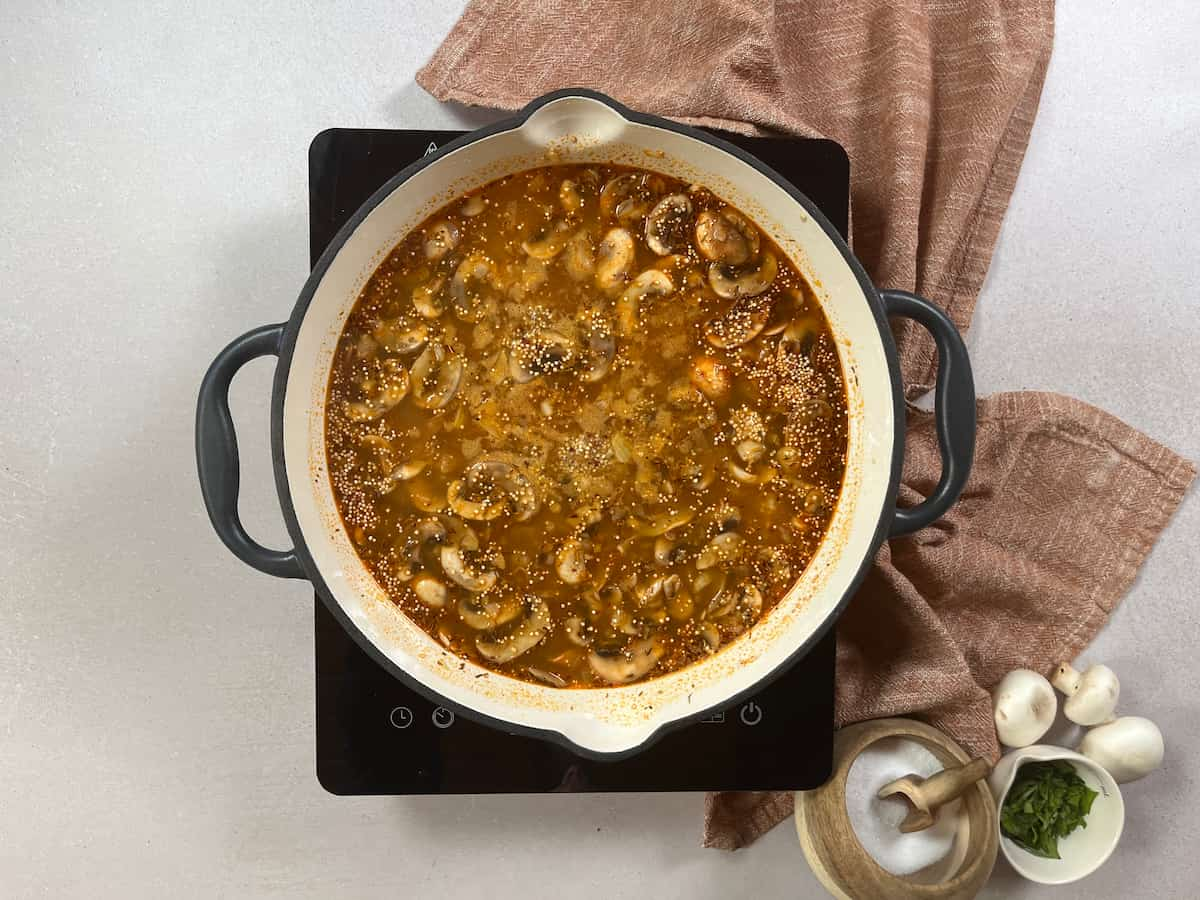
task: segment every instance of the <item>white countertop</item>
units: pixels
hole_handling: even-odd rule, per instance
[[[194,475],[192,421],[197,383],[216,350],[249,327],[286,318],[307,272],[307,143],[326,126],[455,127],[486,116],[441,108],[411,81],[461,8],[448,0],[360,3],[354,14],[304,2],[180,4],[175,12],[117,4],[8,2],[0,8],[0,386],[0,847],[2,897],[449,896],[474,888],[494,897],[823,897],[798,850],[790,823],[737,855],[700,849],[701,795],[553,796],[341,799],[325,794],[314,778],[311,590],[254,573],[225,551],[208,526]],[[979,389],[1042,388],[1068,392],[1107,408],[1193,459],[1200,459],[1200,318],[1198,246],[1200,135],[1200,7],[1190,0],[1151,4],[1063,0],[1042,108],[970,339]],[[1123,675],[1123,708],[1158,719],[1169,743],[1166,770],[1127,788],[1127,833],[1114,858],[1091,880],[1056,891],[1024,885],[1000,863],[988,896],[1186,897],[1200,881],[1194,835],[1200,827],[1200,705],[1194,700],[1200,506],[1193,490],[1092,653]],[[270,361],[260,360],[239,375],[233,395],[243,459],[243,517],[265,543],[284,543],[266,449]]]

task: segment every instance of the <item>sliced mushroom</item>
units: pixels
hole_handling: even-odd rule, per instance
[[[429,327],[422,322],[412,324],[403,317],[381,320],[375,326],[372,332],[373,336],[388,354],[407,355],[418,351],[423,348],[429,337]]]
[[[459,229],[451,222],[443,220],[433,225],[427,233],[424,245],[424,253],[427,259],[434,261],[440,260],[458,246],[461,237]]]
[[[564,625],[564,633],[570,642],[582,647],[591,646],[585,634],[586,626],[581,617],[573,616],[565,620]]]
[[[523,615],[509,623],[476,638],[476,646],[481,656],[493,663],[500,664],[508,663],[532,649],[545,638],[551,627],[549,608],[541,598],[531,596],[525,598],[522,604]]]
[[[587,561],[586,553],[582,542],[572,539],[565,542],[556,555],[555,564],[555,570],[561,580],[569,585],[577,585],[583,582],[588,578]]]
[[[431,342],[414,363],[412,368],[413,400],[419,407],[426,409],[439,409],[445,407],[455,395],[463,376],[464,361],[441,342]]]
[[[714,262],[709,268],[709,283],[715,293],[724,298],[731,299],[756,296],[767,290],[775,279],[779,267],[773,253],[765,252],[757,269],[740,273],[721,263]],[[769,306],[766,313],[769,320]],[[764,318],[763,327],[767,324]]]
[[[761,615],[763,608],[763,597],[761,591],[752,583],[741,584],[735,592],[735,605],[747,624],[753,623]]]
[[[721,638],[719,630],[711,623],[706,623],[698,629],[698,634],[707,651],[711,654],[716,652],[719,648],[721,643]]]
[[[698,570],[710,569],[721,563],[727,563],[735,559],[739,554],[744,543],[744,539],[739,532],[723,532],[713,537],[697,557],[696,566]]]
[[[653,637],[632,642],[627,648],[620,650],[593,650],[588,656],[589,665],[594,673],[604,680],[612,684],[627,684],[637,680],[650,672],[664,655],[665,648],[659,639]]]
[[[701,254],[711,261],[731,266],[741,266],[758,256],[760,240],[756,227],[734,210],[728,208],[718,211],[704,211],[697,218],[695,229],[696,244]]]
[[[502,497],[498,500],[490,495],[486,495],[476,500],[467,495],[467,489],[462,480],[455,480],[447,487],[447,503],[452,512],[461,517],[476,521],[489,521],[497,518],[506,512],[506,499]]]
[[[355,422],[363,422],[379,418],[395,407],[407,396],[410,386],[409,373],[397,359],[385,359],[380,362],[372,377],[365,382],[366,395],[362,401],[348,402],[343,409],[347,418]]]
[[[654,549],[655,561],[661,566],[668,567],[679,561],[686,551],[678,542],[664,536],[660,536],[655,540]]]
[[[601,190],[599,201],[601,216],[612,217],[616,215],[618,207],[624,202],[634,197],[640,188],[641,176],[635,173],[625,173],[610,179]]]
[[[498,576],[494,570],[488,570],[477,572],[470,570],[463,559],[460,550],[457,546],[447,545],[440,548],[440,559],[443,570],[447,577],[463,588],[476,593],[487,591],[495,585]]]
[[[595,270],[595,255],[593,234],[587,229],[580,229],[568,241],[564,249],[562,256],[563,265],[569,277],[576,282],[582,282],[591,278]]]
[[[594,331],[588,336],[585,346],[580,377],[587,382],[598,382],[608,374],[616,355],[616,339],[612,334],[598,331]]]
[[[605,292],[612,292],[618,289],[628,280],[635,256],[635,248],[633,239],[629,231],[623,228],[612,228],[605,234],[599,245],[595,265],[595,282]]]
[[[762,333],[771,315],[771,303],[757,297],[744,297],[732,304],[727,310],[711,319],[704,325],[705,337],[708,343],[719,348],[735,348],[748,343]]]
[[[540,507],[535,491],[527,478],[513,464],[484,456],[467,467],[461,479],[452,483],[447,492],[447,502],[455,514],[471,520],[488,521],[510,512],[517,521],[525,521],[534,515]]]
[[[445,298],[443,289],[445,285],[445,276],[438,276],[413,289],[412,294],[413,306],[420,315],[427,319],[435,319],[441,316],[445,309]]]
[[[796,288],[787,288],[781,292],[772,305],[771,317],[763,331],[764,335],[771,336],[783,332],[791,321],[796,318],[797,312],[803,302],[803,296],[800,290]]]
[[[487,205],[487,201],[480,195],[476,195],[466,199],[461,205],[460,210],[463,215],[469,217],[473,217],[482,213],[485,209]]]
[[[415,577],[411,583],[412,591],[422,603],[432,608],[442,608],[445,604],[448,594],[447,586],[428,573],[421,573]]]
[[[637,328],[640,305],[644,299],[669,295],[674,289],[674,284],[666,273],[658,269],[648,269],[637,276],[619,298],[616,304],[619,330],[624,336],[632,333]]]
[[[683,194],[672,194],[659,201],[648,214],[645,221],[645,237],[648,247],[655,253],[661,256],[666,256],[686,247],[688,236],[688,226],[693,207],[688,197]]]
[[[420,475],[428,466],[428,462],[424,460],[414,460],[401,463],[395,466],[390,473],[390,478],[396,481],[408,481]]]
[[[631,227],[644,219],[651,209],[653,205],[652,201],[641,197],[632,197],[623,201],[616,206],[614,214],[618,222],[627,227]]]
[[[737,442],[735,446],[735,451],[738,457],[745,463],[749,465],[753,465],[763,458],[766,452],[766,446],[760,441],[748,439]]]
[[[732,460],[727,460],[727,467],[732,477],[741,484],[753,486],[766,484],[775,476],[776,470],[770,466],[766,466],[757,474],[748,470]]]
[[[454,314],[464,321],[473,322],[477,321],[482,298],[480,286],[495,281],[495,269],[490,260],[481,253],[476,252],[470,254],[459,263],[451,280],[450,291]]]
[[[571,227],[566,221],[560,220],[549,225],[533,238],[522,243],[522,249],[530,256],[536,259],[547,261],[554,259],[566,246],[571,236]]]
[[[581,211],[584,205],[584,200],[575,181],[568,179],[564,179],[560,186],[559,193],[560,204],[565,212],[569,215],[574,215]]]
[[[707,615],[707,611],[717,605],[725,590],[727,579],[725,571],[709,569],[701,572],[693,582],[692,587],[695,602]]]
[[[574,361],[575,349],[570,339],[558,332],[546,328],[532,334],[521,337],[511,349],[509,361],[511,375],[517,383],[525,384],[542,375],[565,371]]]
[[[788,323],[782,332],[778,345],[778,351],[779,355],[794,354],[808,356],[811,352],[819,335],[819,326],[814,319],[806,317]]]
[[[498,597],[491,595],[471,594],[460,599],[457,608],[458,615],[468,626],[477,630],[485,630],[497,628],[515,620],[523,611],[522,601],[517,596]]]
[[[643,524],[638,524],[635,528],[635,533],[640,537],[657,537],[661,535],[668,535],[672,532],[688,524],[695,516],[695,510],[686,508],[672,510],[653,516]]]
[[[690,372],[690,384],[711,400],[721,402],[728,398],[732,387],[732,376],[728,367],[722,362],[714,357],[708,356],[701,356],[694,360]]]

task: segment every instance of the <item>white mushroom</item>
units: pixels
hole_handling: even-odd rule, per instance
[[[698,570],[709,569],[721,563],[727,563],[733,561],[740,553],[744,543],[744,538],[738,532],[728,531],[714,536],[697,557],[696,566]]]
[[[592,233],[586,229],[580,229],[570,238],[565,247],[562,256],[563,265],[569,277],[576,282],[582,282],[591,278],[595,270],[595,260],[594,239]]]
[[[728,367],[722,362],[714,357],[708,356],[701,356],[693,361],[690,373],[690,384],[711,400],[721,402],[728,398],[732,385],[732,376]]]
[[[636,329],[641,302],[646,299],[668,295],[674,290],[674,284],[666,273],[657,269],[648,269],[637,276],[621,295],[616,304],[619,330],[622,335],[629,335]]]
[[[458,246],[461,236],[459,230],[451,221],[441,221],[432,225],[427,233],[424,245],[424,253],[427,259],[434,261],[440,260],[449,252]]]
[[[412,589],[419,600],[427,606],[434,608],[442,608],[445,604],[448,592],[446,585],[428,573],[421,573],[414,578],[411,584]]]
[[[439,409],[447,405],[454,396],[460,384],[464,369],[464,361],[441,342],[431,342],[412,365],[413,401],[420,407],[426,409]]]
[[[561,581],[571,585],[578,585],[588,578],[586,553],[582,542],[574,539],[565,541],[556,556],[555,569]]]
[[[746,344],[762,333],[771,315],[771,303],[757,297],[742,297],[722,313],[709,320],[704,326],[706,342],[718,348],[734,348]]]
[[[428,462],[424,460],[411,460],[399,464],[394,467],[389,474],[391,479],[395,481],[408,481],[420,475],[428,466]]]
[[[673,194],[664,198],[656,204],[647,216],[645,222],[645,237],[648,247],[655,253],[661,256],[669,255],[685,247],[687,242],[688,221],[692,213],[692,203],[685,194]]]
[[[778,345],[778,351],[780,355],[792,354],[809,355],[816,342],[819,332],[819,327],[815,320],[807,317],[787,323],[782,332]]]
[[[460,210],[463,215],[469,217],[473,217],[478,215],[484,211],[487,205],[487,201],[480,195],[476,195],[468,198],[461,205]]]
[[[632,642],[627,648],[618,651],[594,650],[588,655],[588,662],[593,672],[605,681],[614,684],[628,684],[644,676],[654,668],[665,653],[664,645],[655,637]]]
[[[450,284],[450,294],[455,315],[465,321],[473,322],[478,319],[481,296],[480,286],[495,281],[495,269],[490,260],[479,252],[474,252],[463,259],[456,268]]]
[[[1081,674],[1069,663],[1063,662],[1052,676],[1051,684],[1066,696],[1063,708],[1065,716],[1074,723],[1087,726],[1099,725],[1112,720],[1119,696],[1120,686],[1116,675],[1108,666],[1094,664]]]
[[[634,198],[639,189],[641,181],[641,176],[635,173],[626,173],[614,177],[605,184],[600,193],[599,204],[601,216],[610,217],[617,215],[619,206]]]
[[[595,265],[595,282],[605,292],[613,292],[620,288],[628,279],[635,255],[635,247],[633,239],[629,231],[623,228],[612,228],[605,234],[599,245]]]
[[[529,651],[544,639],[551,626],[550,614],[546,604],[541,598],[529,596],[521,603],[524,615],[507,624],[479,636],[476,640],[476,646],[481,656],[493,663],[500,664],[507,663]]]
[[[580,378],[587,382],[596,382],[604,378],[610,370],[616,354],[616,338],[611,334],[598,331],[593,331],[588,337],[585,343],[585,349],[582,355],[582,366]]]
[[[709,283],[715,293],[724,298],[731,299],[756,296],[764,292],[773,283],[779,267],[773,253],[765,252],[758,267],[747,272],[739,272],[721,263],[714,262],[709,268]],[[765,328],[766,321],[762,323]]]
[[[572,616],[564,621],[564,632],[570,642],[578,646],[585,647],[589,646],[589,642],[585,635],[585,624],[581,618],[577,616]]]
[[[1148,719],[1130,715],[1089,730],[1077,748],[1079,752],[1107,770],[1119,784],[1138,780],[1161,766],[1165,750],[1163,737],[1158,727]]]
[[[1057,709],[1057,698],[1048,680],[1037,672],[1027,669],[1016,669],[1006,674],[993,691],[993,714],[1000,742],[1007,746],[1017,748],[1034,744],[1047,732],[1054,720]]]
[[[559,193],[559,198],[561,206],[568,215],[573,215],[581,211],[584,205],[584,200],[578,189],[576,182],[570,179],[564,179],[560,186]]]
[[[428,339],[429,327],[423,322],[412,324],[402,317],[398,318],[381,320],[374,327],[372,335],[387,352],[400,355],[407,355],[422,350]]]
[[[441,316],[445,308],[445,299],[443,290],[445,283],[445,276],[438,276],[414,288],[411,295],[414,308],[423,317],[427,319],[435,319]]]
[[[571,228],[567,222],[560,220],[549,225],[533,238],[522,243],[522,249],[531,257],[545,261],[552,260],[565,248],[571,235]]]
[[[570,339],[561,333],[548,329],[544,329],[534,333],[523,336],[513,344],[509,357],[510,373],[517,383],[525,384],[543,375],[565,371],[573,364],[575,357],[575,347]]]
[[[766,446],[760,441],[751,439],[747,439],[738,442],[735,446],[735,451],[738,457],[745,463],[749,465],[753,465],[763,457],[766,451]]]
[[[759,236],[755,226],[731,208],[718,211],[704,211],[697,218],[695,229],[696,243],[701,254],[711,261],[739,267],[758,256],[760,244]]]
[[[490,521],[506,513],[512,514],[517,521],[525,521],[534,515],[540,507],[536,494],[529,480],[510,462],[483,456],[464,469],[463,478],[451,483],[447,490],[447,503],[455,514],[467,519],[479,521]]]
[[[457,546],[448,545],[440,548],[440,559],[443,570],[448,578],[467,590],[478,593],[486,591],[493,587],[497,580],[497,573],[493,570],[485,570],[477,573],[468,568]]]
[[[471,594],[460,599],[457,608],[458,615],[466,625],[477,630],[485,630],[497,628],[515,620],[524,610],[521,600],[515,596],[497,597],[493,595]]]
[[[410,386],[409,373],[397,359],[386,359],[379,363],[371,378],[365,384],[366,389],[364,400],[347,403],[343,409],[347,418],[355,422],[363,422],[381,417],[396,406],[407,396]]]
[[[756,474],[743,467],[733,460],[726,460],[726,466],[732,478],[741,484],[749,486],[760,486],[772,480],[778,472],[773,466],[765,466]]]

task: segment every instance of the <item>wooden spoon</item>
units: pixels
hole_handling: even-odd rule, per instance
[[[947,768],[927,778],[915,775],[904,776],[882,787],[877,796],[881,799],[897,795],[905,797],[912,807],[908,814],[898,827],[902,833],[911,833],[929,828],[933,825],[938,808],[962,795],[971,785],[987,775],[991,767],[985,759],[977,758],[965,764]]]

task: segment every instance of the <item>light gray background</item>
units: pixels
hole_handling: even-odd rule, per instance
[[[307,271],[306,146],[326,126],[451,127],[486,117],[440,107],[411,81],[460,11],[461,0],[360,3],[355,11],[307,2],[210,2],[157,11],[129,3],[5,2],[0,9],[0,832],[0,896],[443,896],[474,890],[496,897],[821,897],[788,824],[737,855],[699,849],[701,795],[339,799],[325,794],[314,779],[311,591],[249,571],[219,545],[202,510],[193,467],[192,418],[198,380],[218,348],[249,327],[286,318]],[[970,338],[980,390],[1041,388],[1065,391],[1103,406],[1194,459],[1200,458],[1197,221],[1200,216],[1200,8],[1192,0],[1153,3],[1063,0],[1042,108]],[[1192,492],[1091,655],[1123,675],[1123,709],[1157,718],[1170,746],[1166,769],[1127,790],[1127,833],[1113,860],[1088,882],[1055,891],[1024,884],[1000,863],[988,895],[1089,897],[1196,896],[1200,728],[1194,694],[1200,504]],[[244,516],[254,535],[283,543],[267,457],[269,360],[246,368],[233,391],[243,453]]]

